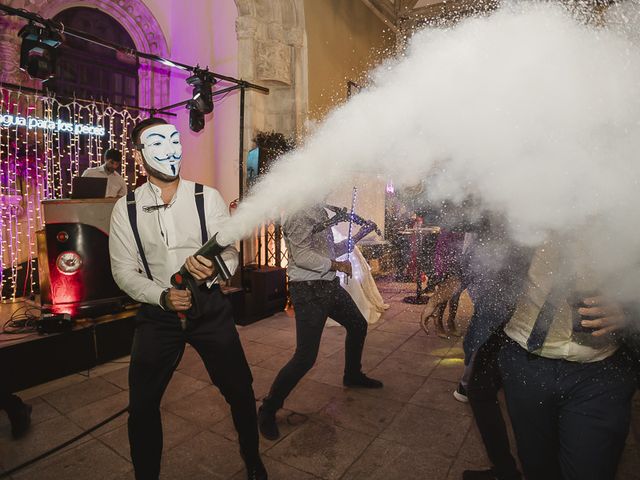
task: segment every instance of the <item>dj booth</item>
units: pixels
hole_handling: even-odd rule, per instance
[[[81,315],[83,311],[102,307],[114,307],[123,303],[127,298],[118,287],[112,277],[108,250],[110,217],[116,198],[98,198],[96,199],[76,199],[46,200],[42,202],[45,226],[38,234],[38,255],[41,302],[43,310],[58,313],[68,313],[74,316]]]

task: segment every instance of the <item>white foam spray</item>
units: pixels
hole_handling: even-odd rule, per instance
[[[637,4],[615,14],[610,26],[587,26],[562,7],[550,2],[509,3],[490,16],[469,19],[450,29],[426,29],[415,34],[404,57],[386,63],[372,75],[374,85],[333,111],[302,146],[280,159],[240,205],[236,214],[220,233],[226,241],[248,236],[259,223],[323,200],[329,192],[351,181],[353,172],[376,172],[403,186],[429,178],[426,190],[430,198],[460,200],[472,195],[481,201],[482,207],[505,216],[514,239],[534,245],[551,232],[583,231],[594,240],[589,252],[611,271],[640,258],[640,215],[636,212],[640,201],[640,59]]]

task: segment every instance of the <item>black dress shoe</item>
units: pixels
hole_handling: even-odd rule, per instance
[[[381,381],[367,377],[364,373],[360,372],[356,374],[347,375],[345,374],[343,378],[343,385],[347,387],[353,387],[375,389],[384,387]]]
[[[261,460],[259,463],[253,466],[247,468],[247,480],[268,480],[268,475],[266,470]]]
[[[276,422],[275,413],[268,409],[263,406],[259,407],[258,414],[258,424],[260,433],[268,440],[276,440],[280,437],[280,433]]]
[[[21,404],[7,411],[9,419],[11,423],[12,431],[12,435],[15,440],[23,436],[29,429],[31,422],[32,405],[22,403]]]

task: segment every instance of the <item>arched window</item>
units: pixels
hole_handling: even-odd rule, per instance
[[[110,101],[116,104],[137,105],[139,84],[138,73],[139,64],[137,58],[126,55],[105,47],[68,35],[65,41],[58,50],[57,72],[55,77],[47,82],[47,87],[60,96]],[[106,41],[134,49],[135,45],[131,37],[123,27],[111,16],[97,9],[84,7],[73,7],[62,11],[53,18],[68,27],[89,33]]]

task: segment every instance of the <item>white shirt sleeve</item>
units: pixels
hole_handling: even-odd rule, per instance
[[[206,220],[209,239],[216,235],[221,224],[230,217],[228,207],[219,192],[212,188],[205,188],[205,213],[207,216]],[[229,245],[222,251],[221,255],[231,274],[234,274],[239,264],[238,256],[238,251],[234,245]]]
[[[164,289],[146,276],[138,256],[137,247],[128,217],[126,197],[122,197],[114,206],[112,213],[110,226],[109,245],[112,275],[118,286],[133,299],[139,302],[155,305],[159,305],[160,295]]]
[[[119,188],[116,194],[118,197],[127,195],[127,187],[126,182],[122,176],[121,175],[117,175]]]

